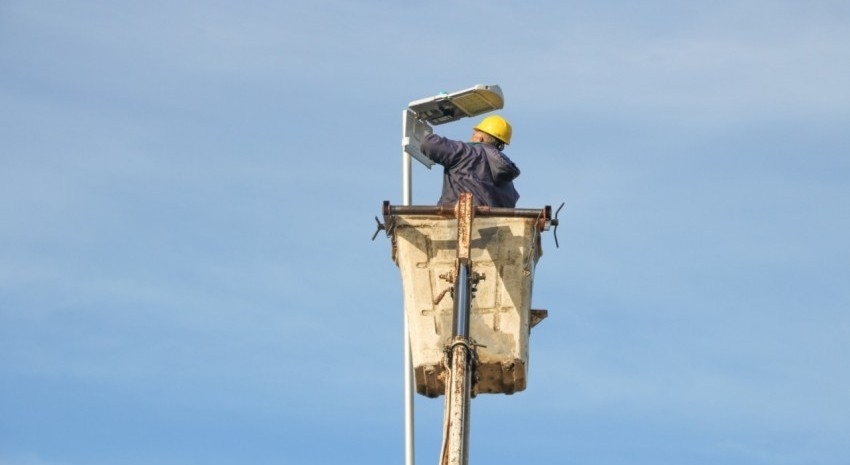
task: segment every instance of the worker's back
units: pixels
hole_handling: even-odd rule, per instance
[[[455,205],[461,192],[472,193],[475,204],[495,207],[514,208],[519,198],[519,194],[514,187],[513,180],[519,176],[520,170],[510,159],[491,144],[462,142],[448,139],[434,134],[429,134],[422,139],[421,151],[432,160],[444,167],[443,185],[439,205]]]

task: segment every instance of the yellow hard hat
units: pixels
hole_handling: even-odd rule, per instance
[[[474,129],[475,129],[490,135],[494,137],[509,146],[512,134],[512,127],[505,119],[496,115],[485,117]]]

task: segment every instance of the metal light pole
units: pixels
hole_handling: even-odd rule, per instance
[[[405,443],[405,465],[414,465],[415,461],[414,405],[413,370],[407,313],[404,314],[403,335],[404,343],[403,355],[404,359],[404,409],[405,425],[404,429]],[[403,149],[402,160],[402,204],[406,206],[411,205],[412,199],[411,155]],[[406,131],[408,110],[405,110],[403,117],[403,131]]]

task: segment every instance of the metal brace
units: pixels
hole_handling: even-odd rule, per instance
[[[472,272],[470,277],[471,287],[471,298],[474,298],[478,283],[482,280],[486,280],[486,275],[482,273]],[[444,290],[433,299],[433,304],[436,305],[440,303],[447,293],[451,293],[453,298],[454,287],[450,286]],[[450,272],[438,275],[438,277],[446,281],[451,284],[453,284],[455,279],[455,271],[451,270]]]

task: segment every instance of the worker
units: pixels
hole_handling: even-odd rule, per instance
[[[501,151],[511,142],[512,126],[501,116],[487,116],[475,127],[469,142],[456,141],[434,134],[428,134],[421,140],[421,152],[435,162],[444,167],[444,174],[442,192],[438,205],[455,206],[461,192],[468,192],[472,194],[475,205],[512,208],[516,206],[519,195],[512,182],[520,175],[520,169]]]

